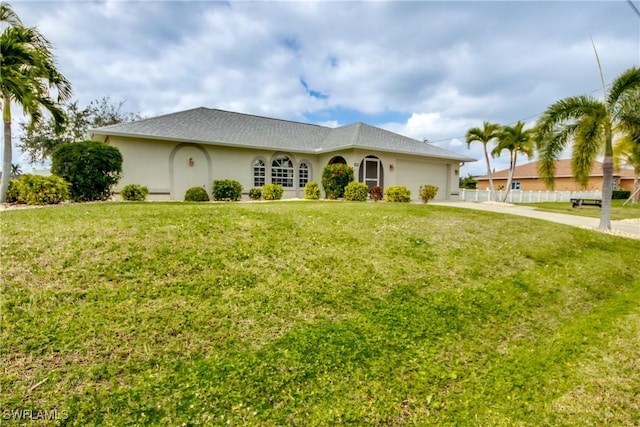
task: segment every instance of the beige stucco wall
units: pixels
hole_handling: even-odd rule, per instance
[[[427,183],[440,187],[437,199],[448,199],[458,187],[458,162],[370,150],[351,149],[328,153],[309,154],[196,144],[118,137],[111,136],[106,141],[117,147],[123,155],[123,176],[115,190],[119,191],[123,186],[132,183],[149,186],[151,200],[182,200],[186,189],[193,186],[203,186],[210,195],[212,181],[218,179],[231,179],[239,181],[245,194],[254,186],[253,177],[253,164],[256,159],[261,158],[267,166],[267,183],[270,182],[270,168],[272,159],[280,153],[288,156],[293,162],[295,171],[294,187],[290,189],[285,188],[284,198],[304,198],[304,188],[298,188],[298,165],[304,160],[310,167],[310,180],[320,183],[323,168],[334,156],[342,156],[350,166],[354,167],[355,176],[358,181],[360,166],[366,156],[374,156],[380,159],[383,173],[383,187],[394,185],[406,185],[411,190],[413,199],[418,200],[418,187]]]

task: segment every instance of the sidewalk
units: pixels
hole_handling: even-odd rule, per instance
[[[597,231],[604,231],[597,229],[600,221],[599,218],[592,218],[575,215],[538,211],[533,206],[524,206],[505,203],[488,202],[445,201],[447,202],[430,202],[430,204],[436,205],[479,210],[516,215],[544,220],[577,227],[586,228],[591,228]],[[640,219],[624,220],[611,221],[612,229],[611,233],[633,238],[640,239]]]

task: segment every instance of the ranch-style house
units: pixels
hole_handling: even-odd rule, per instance
[[[362,123],[356,123],[334,128],[201,107],[184,111],[91,130],[91,138],[106,142],[118,148],[123,156],[123,174],[116,191],[130,183],[149,186],[151,200],[183,200],[186,190],[195,186],[202,186],[210,195],[213,179],[232,179],[240,182],[246,195],[251,188],[270,183],[281,184],[284,188],[284,198],[304,198],[304,186],[310,181],[321,183],[322,170],[327,164],[341,163],[353,166],[355,179],[368,185],[385,187],[402,184],[411,190],[412,199],[417,199],[419,186],[427,184],[439,186],[437,199],[448,199],[458,194],[458,182],[461,163],[475,160],[430,144]]]

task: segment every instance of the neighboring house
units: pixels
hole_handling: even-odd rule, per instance
[[[393,185],[405,185],[411,190],[413,199],[418,199],[418,186],[429,184],[439,186],[438,199],[447,199],[457,194],[460,163],[474,160],[447,150],[375,127],[360,123],[333,128],[206,108],[195,109],[91,130],[92,139],[104,141],[118,148],[123,156],[123,175],[115,191],[127,184],[134,183],[148,186],[153,199],[183,200],[186,190],[195,186],[204,187],[210,195],[212,180],[231,179],[241,182],[244,194],[254,187],[260,187],[267,183],[281,184],[284,188],[284,198],[304,198],[304,185],[311,180],[321,183],[322,170],[327,164],[342,163],[353,166],[356,180],[366,183],[370,187],[378,185],[384,188]]]
[[[556,162],[556,168],[554,186],[554,190],[561,191],[601,190],[603,180],[602,163],[595,161],[591,170],[587,186],[583,188],[576,182],[573,176],[570,159],[563,159]],[[532,191],[548,190],[544,182],[539,178],[538,169],[538,162],[532,162],[515,167],[512,185],[512,190]],[[613,181],[614,189],[623,189],[633,191],[634,174],[633,170],[620,168],[622,169],[613,172]],[[507,181],[509,170],[505,169],[492,174],[496,190],[505,189]],[[485,189],[489,188],[488,175],[476,177],[478,189]]]

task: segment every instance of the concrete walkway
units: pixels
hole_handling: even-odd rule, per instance
[[[516,215],[544,220],[577,227],[586,228],[591,228],[598,231],[599,218],[593,218],[575,215],[538,211],[535,207],[509,204],[505,203],[483,202],[449,201],[451,202],[430,202],[430,204],[436,205],[479,210]],[[611,233],[633,238],[640,239],[640,219],[634,219],[630,220],[623,220],[611,221],[612,229]]]

